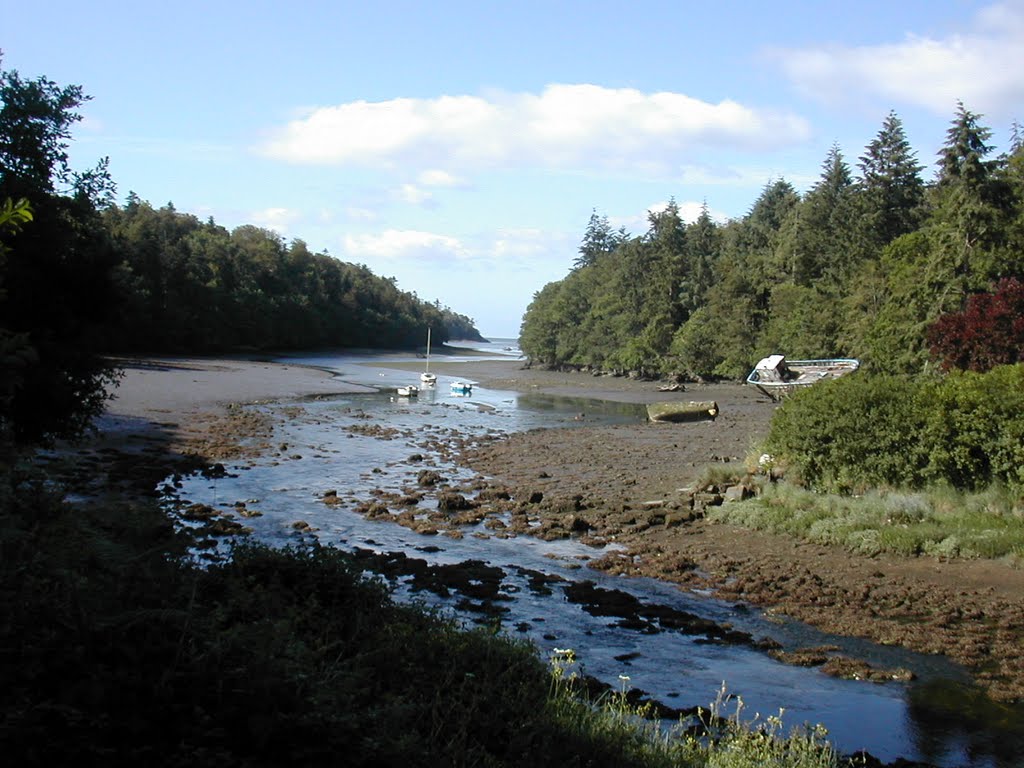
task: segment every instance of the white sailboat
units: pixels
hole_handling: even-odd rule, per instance
[[[421,383],[427,386],[432,386],[436,384],[436,375],[429,372],[430,349],[431,345],[431,330],[428,326],[426,353],[426,367],[424,372],[420,376]]]

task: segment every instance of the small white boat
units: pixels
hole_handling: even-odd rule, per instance
[[[426,364],[425,371],[420,374],[421,383],[426,386],[432,386],[436,384],[436,375],[429,372],[430,349],[431,343],[431,330],[428,326],[426,353]]]
[[[824,380],[837,378],[856,371],[859,367],[859,360],[843,358],[787,361],[783,355],[777,354],[761,359],[748,376],[745,382],[754,386],[774,400],[780,400],[797,389],[807,387]]]
[[[473,385],[471,383],[458,381],[451,384],[451,393],[457,395],[467,395],[472,394],[472,389]]]
[[[419,392],[418,387],[412,385],[408,386],[401,386],[397,388],[397,394],[402,397],[417,397]]]

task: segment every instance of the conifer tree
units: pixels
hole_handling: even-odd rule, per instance
[[[579,254],[573,264],[574,270],[594,264],[600,255],[612,252],[621,242],[617,234],[613,231],[606,215],[599,215],[594,208],[591,215],[581,243],[578,250]]]
[[[953,310],[971,292],[985,289],[1000,272],[994,258],[1005,237],[1006,215],[1011,207],[1009,186],[996,175],[997,162],[987,159],[993,148],[988,142],[991,137],[991,130],[980,124],[980,116],[969,111],[959,102],[957,112],[946,134],[946,143],[939,153],[937,182],[933,190],[933,212],[931,218],[935,257],[930,268],[949,279],[953,305],[944,304],[943,310]]]
[[[685,244],[687,271],[687,279],[682,289],[680,299],[686,319],[706,302],[707,292],[713,283],[714,277],[714,266],[718,261],[721,245],[721,235],[716,224],[711,217],[705,201],[697,219],[687,227]]]
[[[823,164],[820,180],[806,195],[797,209],[799,219],[794,222],[795,231],[791,239],[793,251],[791,273],[794,283],[806,286],[819,283],[826,277],[833,287],[843,282],[852,270],[851,244],[853,225],[853,185],[850,171],[838,146],[833,144]]]
[[[880,249],[899,236],[915,230],[920,225],[924,195],[924,184],[920,176],[923,166],[919,164],[905,134],[902,123],[895,112],[890,112],[877,136],[865,149],[865,154],[860,157],[861,218],[866,245],[875,257]]]

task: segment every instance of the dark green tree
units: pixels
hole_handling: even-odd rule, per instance
[[[833,145],[823,163],[820,180],[809,191],[797,207],[789,243],[792,281],[803,286],[817,285],[827,290],[836,288],[847,280],[853,268],[854,189],[849,169],[837,145]]]
[[[3,405],[0,421],[18,443],[49,442],[56,438],[79,436],[102,409],[117,372],[98,355],[104,346],[103,325],[118,304],[112,274],[115,262],[98,213],[113,189],[104,161],[84,174],[76,174],[68,165],[67,149],[71,126],[80,119],[76,110],[86,98],[77,86],[62,88],[47,79],[25,80],[15,71],[0,71],[0,199],[29,199],[36,214],[31,226],[9,237],[9,249],[0,280],[6,291],[0,301],[0,327],[6,335],[26,339],[32,356],[21,369],[13,394]]]
[[[678,205],[673,197],[663,211],[649,214],[649,230],[643,242],[650,253],[651,272],[645,281],[652,287],[645,307],[649,323],[659,324],[657,335],[670,334],[687,318],[688,310],[684,301],[690,276],[687,258],[686,227],[681,217]],[[667,347],[667,340],[661,346],[662,353]]]
[[[915,230],[920,225],[923,213],[924,185],[920,175],[923,168],[918,162],[905,134],[902,122],[894,112],[890,112],[877,136],[865,149],[865,154],[859,158],[860,178],[860,221],[865,246],[873,257],[887,244],[899,236]]]
[[[721,234],[717,225],[711,217],[705,201],[697,219],[691,224],[687,226],[685,243],[687,271],[686,280],[680,293],[680,302],[686,319],[705,304],[707,293],[715,279],[715,266],[720,256],[721,246]]]
[[[997,173],[998,163],[988,158],[993,148],[988,142],[991,137],[991,130],[980,124],[980,116],[969,111],[959,102],[956,114],[946,134],[946,145],[939,151],[938,177],[933,192],[932,236],[935,247],[936,267],[947,272],[955,282],[955,298],[959,304],[973,291],[985,289],[1000,271],[993,257],[1005,241],[1008,213],[1011,206],[1011,191]]]
[[[613,231],[606,215],[598,215],[595,208],[591,215],[581,243],[578,250],[578,255],[573,265],[575,269],[593,265],[601,255],[613,252],[623,240],[620,233]]]

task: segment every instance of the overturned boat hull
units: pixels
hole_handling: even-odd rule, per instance
[[[648,419],[657,422],[686,422],[710,420],[714,420],[718,414],[718,406],[716,401],[696,401],[684,402],[677,401],[673,402],[658,402],[647,404]]]

